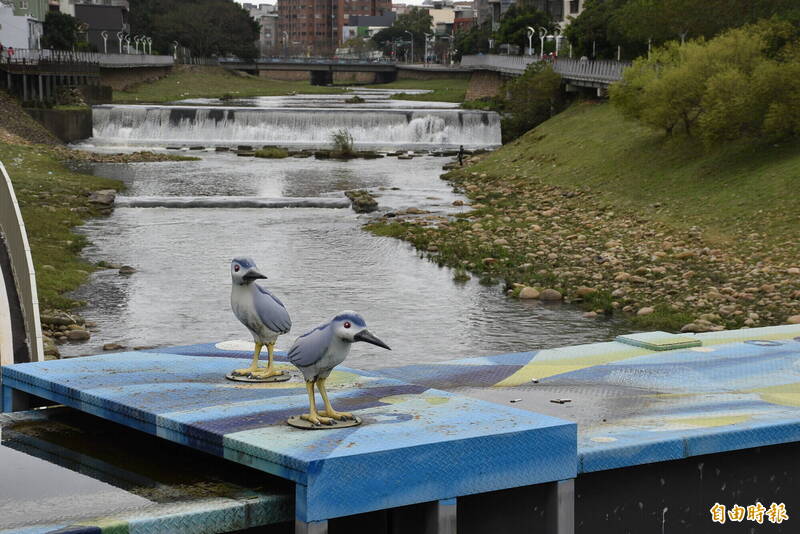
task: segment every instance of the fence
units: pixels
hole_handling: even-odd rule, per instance
[[[609,60],[579,60],[567,58],[559,58],[552,61],[553,69],[564,78],[573,81],[607,84],[620,80],[625,69],[630,66],[630,62],[621,62]],[[529,65],[542,60],[535,56],[470,55],[462,57],[461,65],[474,69],[491,70],[507,74],[518,75],[525,71]]]
[[[69,65],[74,71],[75,67],[84,66],[90,69],[99,67],[110,68],[140,67],[151,66],[170,66],[174,64],[173,56],[138,54],[126,54],[66,51],[45,49],[15,49],[12,56],[5,52],[1,62],[12,65],[37,66],[41,65],[51,67],[58,65]]]
[[[19,299],[29,361],[42,361],[44,357],[36,282],[31,253],[24,225],[11,181],[4,166],[0,162],[0,230],[3,238],[0,242],[4,241],[9,261],[10,273],[1,273],[0,282],[3,286],[0,290],[0,364],[5,365],[26,360],[15,357],[14,347],[19,344],[14,338],[15,329],[13,323],[14,313],[11,313],[12,297],[6,293],[5,276],[10,276]]]

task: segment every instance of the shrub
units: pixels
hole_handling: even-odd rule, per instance
[[[355,156],[355,152],[353,147],[354,141],[351,133],[346,129],[340,129],[331,133],[331,140],[333,145],[333,149],[331,153],[331,157],[338,158],[346,158]]]
[[[679,133],[700,137],[708,147],[719,142],[747,137],[774,140],[800,133],[800,46],[797,42],[797,29],[787,22],[767,21],[726,32],[709,41],[698,40],[681,44],[673,42],[653,51],[650,58],[637,60],[625,73],[622,81],[611,87],[611,99],[624,115],[664,131],[668,135]]]
[[[545,121],[560,111],[563,106],[563,100],[561,94],[561,77],[555,72],[551,66],[540,63],[531,64],[523,75],[508,83],[506,87],[508,95],[504,107],[507,115],[502,122],[502,128],[503,144],[513,140]]]

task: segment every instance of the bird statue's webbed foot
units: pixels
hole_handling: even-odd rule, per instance
[[[334,419],[317,414],[308,413],[310,414],[304,414],[299,417],[302,419],[308,421],[314,425],[318,426],[325,425],[331,425],[334,423]]]
[[[355,419],[352,413],[346,412],[339,412],[331,408],[319,412],[319,415],[329,418],[341,421],[348,420],[353,420]]]
[[[233,371],[234,375],[240,372],[243,372],[243,376],[249,376],[254,379],[266,379],[275,376],[280,376],[285,373],[281,370],[277,370],[271,367],[264,368],[260,367],[259,368],[253,369],[250,368],[238,370]]]

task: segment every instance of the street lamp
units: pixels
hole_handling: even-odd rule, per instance
[[[527,28],[527,35],[529,43],[528,51],[528,55],[533,55],[532,40],[533,37],[535,33],[535,29],[529,26]]]
[[[152,41],[153,41],[152,37],[147,37],[146,39],[148,47],[148,54],[151,55],[152,55]]]
[[[108,36],[109,36],[107,31],[103,30],[101,33],[101,37],[103,38],[104,44],[104,53],[106,54],[108,53],[107,46],[107,42]]]
[[[410,63],[413,63],[414,57],[414,37],[413,33],[407,30],[403,32],[406,33],[410,35],[411,49],[411,59]]]
[[[559,53],[559,48],[561,36],[560,35],[560,29],[556,28],[555,30],[554,28],[553,34],[555,42],[555,56],[557,57]]]
[[[119,43],[119,53],[122,54],[122,44],[124,37],[125,33],[121,31],[116,33]]]
[[[544,59],[544,45],[545,39],[547,35],[547,29],[543,27],[539,27],[538,33],[540,40],[541,47],[540,52],[540,59]]]
[[[428,53],[429,47],[429,43],[431,39],[432,35],[430,34],[426,33],[424,34],[425,38],[425,49],[424,64],[428,64],[429,52]]]
[[[287,31],[282,31],[283,42],[284,46],[284,57],[288,57],[288,49],[289,35]]]

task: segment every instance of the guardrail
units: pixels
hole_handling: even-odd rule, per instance
[[[29,361],[42,361],[44,357],[38,298],[35,273],[25,227],[10,178],[3,164],[0,161],[0,229],[10,262],[10,275],[15,287],[21,310]],[[15,361],[15,347],[19,343],[14,338],[15,329],[11,319],[15,316],[11,311],[11,296],[6,293],[5,272],[3,276],[0,292],[0,365],[6,365],[26,360]]]
[[[620,80],[625,69],[630,66],[630,62],[621,62],[609,60],[579,60],[567,58],[558,58],[554,60],[545,60],[553,65],[554,70],[567,80],[609,84]],[[543,61],[535,56],[470,55],[462,57],[461,65],[473,69],[490,70],[507,74],[518,75],[524,72],[530,64]]]
[[[175,63],[173,57],[169,55],[125,54],[68,51],[45,49],[15,49],[13,55],[4,54],[1,62],[14,65],[52,65],[56,64],[85,65],[113,68],[153,66],[171,66]]]
[[[362,59],[352,58],[345,58],[291,57],[263,57],[250,60],[245,60],[237,58],[219,58],[219,64],[285,64],[289,63],[294,64],[340,65],[356,65],[369,64],[392,65],[397,63],[395,61],[383,58],[366,58]]]

